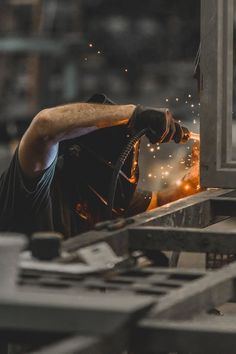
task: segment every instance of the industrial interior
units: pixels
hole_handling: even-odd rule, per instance
[[[85,0],[2,0],[0,4],[0,276],[0,354],[235,354],[236,324],[236,135],[235,112],[236,106],[234,82],[236,9],[234,0],[149,0],[145,1]]]

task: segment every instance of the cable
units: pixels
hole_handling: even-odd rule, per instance
[[[117,186],[119,175],[121,171],[124,164],[132,150],[135,144],[140,140],[142,136],[146,134],[148,128],[142,130],[133,136],[125,147],[118,159],[118,160],[114,168],[114,169],[108,195],[108,218],[111,219],[113,218],[113,213],[114,203]]]

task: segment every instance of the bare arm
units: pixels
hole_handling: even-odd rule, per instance
[[[43,110],[34,118],[30,126],[24,135],[19,146],[19,161],[22,169],[25,174],[30,177],[36,177],[44,170],[49,167],[55,158],[58,150],[58,143],[64,140],[73,138],[85,134],[90,130],[118,125],[127,124],[135,108],[135,105],[106,105],[86,103],[77,103]]]

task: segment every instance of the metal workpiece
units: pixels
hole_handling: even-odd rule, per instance
[[[234,351],[234,340],[236,332],[235,327],[236,320],[235,316],[220,316],[206,315],[206,312],[235,298],[236,293],[235,289],[236,263],[234,263],[229,266],[217,271],[209,273],[205,276],[167,296],[158,303],[149,316],[138,323],[135,335],[136,340],[132,342],[138,353],[157,353],[157,347],[160,351],[174,351],[198,354],[207,353],[217,353],[232,354]]]
[[[77,277],[67,275],[63,277],[59,274],[27,273],[23,273],[21,277],[20,286],[24,290],[43,292],[52,292],[72,294],[77,294],[86,295],[89,291],[91,296],[92,293],[103,292],[105,298],[111,294],[120,295],[123,293],[126,296],[138,295],[151,296],[155,299],[155,303],[162,297],[177,289],[189,284],[189,283],[206,275],[206,271],[171,268],[163,268],[151,267],[143,268],[137,267],[125,270],[101,275],[89,275]]]
[[[101,337],[89,336],[73,336],[63,340],[59,341],[48,346],[44,346],[40,349],[29,353],[30,354],[83,354],[119,354],[123,352],[127,348],[128,342],[129,333],[128,328],[124,334],[124,330],[117,331],[110,336]]]
[[[235,347],[236,323],[235,316],[218,316],[206,315],[199,319],[187,320],[183,321],[177,320],[163,320],[161,321],[149,319],[143,320],[138,329],[134,332],[134,336],[131,341],[134,353],[144,354],[148,353],[153,354],[166,352],[200,354],[219,354],[230,354],[234,353]]]
[[[6,295],[4,296],[9,296],[15,291],[17,282],[17,278],[19,269],[18,265],[19,257],[20,253],[27,243],[25,236],[20,234],[6,233],[0,233],[0,297]]]
[[[48,346],[44,346],[40,349],[32,352],[29,354],[45,354],[45,350],[47,354],[100,354],[101,352],[101,339],[94,337],[90,336],[74,336],[67,339],[59,341]]]
[[[46,349],[48,353],[70,353],[70,348],[77,346],[78,353],[103,354],[100,350],[101,340],[106,340],[107,330],[106,326],[108,317],[111,324],[109,328],[109,344],[118,354],[120,349],[128,346],[128,341],[132,352],[142,354],[154,354],[165,351],[181,352],[199,354],[216,352],[219,348],[223,354],[232,354],[235,346],[233,339],[236,333],[235,326],[235,317],[214,317],[206,314],[209,310],[234,299],[236,294],[235,284],[236,276],[236,262],[220,270],[211,272],[206,272],[199,270],[160,268],[133,269],[107,279],[101,277],[97,279],[84,279],[84,286],[90,288],[90,296],[84,293],[86,306],[90,306],[90,311],[80,320],[90,322],[90,328],[86,328],[86,333],[81,333],[82,328],[77,328],[78,337],[72,338],[50,346]],[[48,300],[47,319],[54,315],[54,331],[69,329],[69,324],[65,324],[68,314],[72,315],[70,322],[74,322],[74,316],[82,315],[82,311],[78,313],[74,307],[74,312],[70,312],[71,304],[64,307],[63,321],[59,321],[60,313],[52,313],[49,308],[53,306]],[[132,311],[135,306],[136,300],[140,298],[140,293],[134,289],[141,289],[142,286],[144,290],[162,286],[163,291],[162,295],[155,295],[151,297],[153,303],[142,303],[142,309],[138,314]],[[30,319],[35,331],[41,329],[42,317],[47,317],[42,306],[42,314],[36,317],[32,315]],[[111,300],[114,292],[110,289],[110,285],[116,285],[116,301],[123,299],[123,304],[126,303],[126,310]],[[111,305],[121,312],[119,316],[115,316],[114,312],[107,317],[108,313],[106,309]],[[78,295],[77,307],[82,306],[81,295]],[[126,319],[133,317],[132,321],[122,321],[122,313]],[[45,328],[49,333],[52,329],[50,322]],[[81,334],[85,334],[93,338],[84,338],[80,341]],[[15,311],[7,315],[13,317],[18,315]],[[95,287],[95,284],[99,285],[99,281],[104,288]],[[27,314],[30,310],[25,307],[23,312]],[[88,301],[93,297],[94,301],[93,305]],[[80,287],[77,287],[77,294],[80,294]],[[117,336],[121,334],[119,341],[117,343]],[[14,322],[15,330],[18,323]],[[101,297],[104,302],[101,307]],[[72,298],[67,296],[68,302]],[[130,306],[130,313],[126,312]],[[39,351],[33,354],[44,353]],[[53,293],[51,288],[50,298]],[[98,326],[105,329],[97,329]],[[64,294],[68,291],[64,289]]]
[[[201,60],[200,64],[201,70],[201,109],[200,113],[201,119],[200,129],[201,143],[201,162],[201,185],[207,187],[221,187],[226,188],[235,187],[235,182],[236,162],[233,153],[234,148],[232,140],[232,126],[233,122],[232,118],[233,106],[233,75],[234,69],[233,65],[234,45],[234,0],[203,0],[201,3]]]
[[[125,296],[116,294],[109,294],[109,296],[105,296],[101,293],[94,293],[88,292],[70,294],[53,291],[49,292],[28,291],[19,292],[10,298],[4,297],[0,297],[0,331],[9,331],[13,332],[18,330],[29,333],[36,331],[44,333],[62,333],[67,334],[78,332],[82,334],[104,335],[108,334],[122,326],[131,325],[131,323],[144,315],[154,305],[154,300],[149,296],[139,296],[135,298],[130,295]]]
[[[224,254],[231,254],[236,253],[236,235],[233,221],[236,214],[236,192],[233,190],[225,190],[213,189],[177,201],[164,206],[138,215],[132,218],[134,222],[126,225],[115,231],[109,230],[105,227],[99,230],[93,230],[83,235],[83,237],[80,235],[70,240],[63,242],[62,248],[67,251],[72,252],[87,245],[104,241],[110,245],[117,255],[122,256],[134,250],[139,250],[143,251],[153,249],[153,250],[172,251],[203,252],[201,253],[214,252]],[[225,221],[233,223],[231,227],[226,226]]]

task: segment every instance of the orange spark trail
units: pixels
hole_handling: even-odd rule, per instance
[[[200,135],[196,133],[190,132],[190,139],[197,141],[200,141]]]

